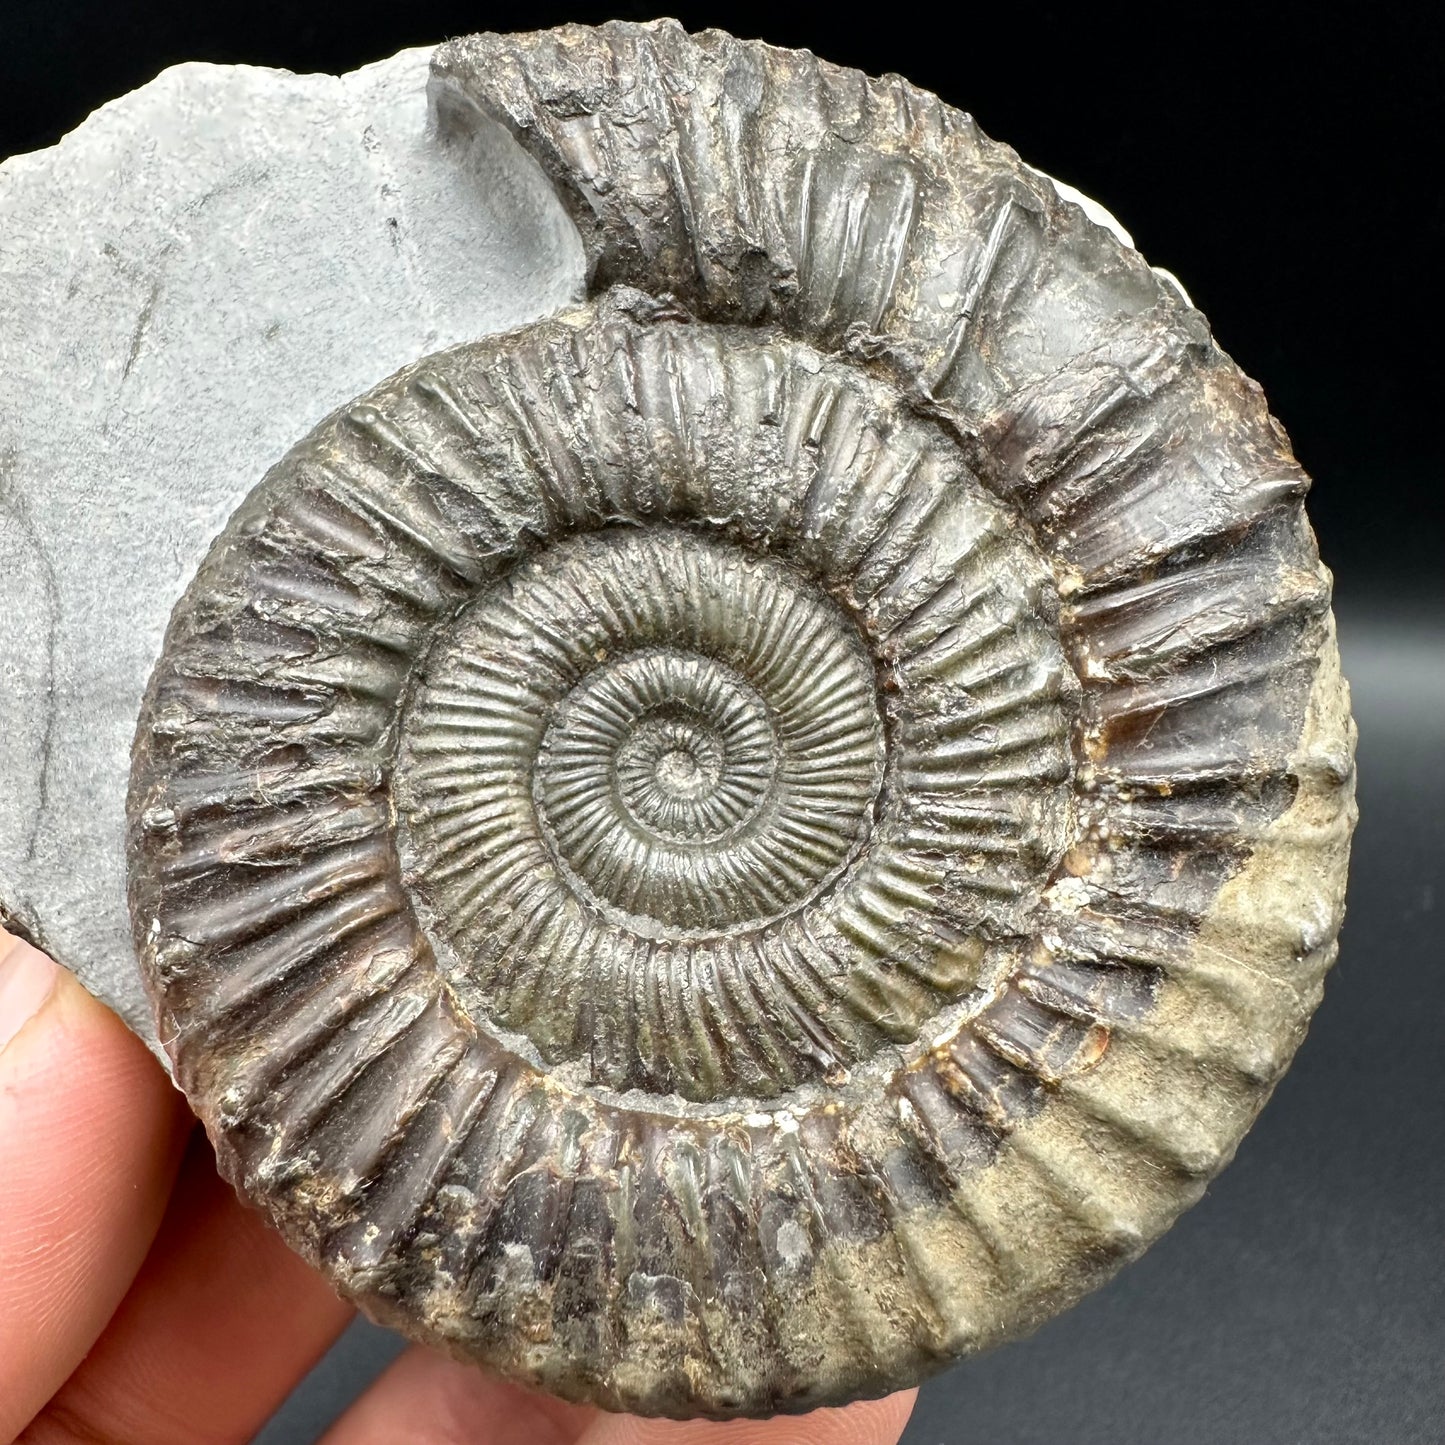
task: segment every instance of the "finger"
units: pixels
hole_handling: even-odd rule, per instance
[[[454,1363],[415,1346],[400,1357],[336,1423],[320,1445],[439,1445],[895,1445],[912,1411],[916,1391],[905,1391],[881,1400],[772,1420],[727,1422],[646,1420],[567,1404],[508,1383],[474,1367]]]
[[[912,1411],[917,1392],[909,1389],[875,1401],[861,1401],[842,1408],[822,1409],[803,1415],[722,1423],[702,1420],[680,1422],[601,1414],[581,1437],[577,1445],[896,1445]]]
[[[217,1174],[209,1145],[197,1130],[155,1245],[126,1299],[91,1354],[25,1434],[25,1445],[66,1445],[103,1440],[109,1445],[228,1445],[249,1440],[341,1332],[354,1313]]]
[[[428,1350],[415,1346],[401,1355],[323,1437],[321,1445],[473,1445],[572,1445],[597,1414],[596,1410],[569,1404],[504,1381],[473,1366],[454,1363]]]
[[[0,1225],[0,1440],[10,1441],[84,1357],[130,1285],[160,1223],[190,1116],[154,1058],[111,1012],[90,997],[72,977],[27,945],[0,935]]]

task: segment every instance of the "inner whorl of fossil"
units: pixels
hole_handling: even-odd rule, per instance
[[[402,725],[395,789],[414,860],[410,876],[436,931],[450,946],[453,981],[463,999],[531,1039],[553,1061],[571,1052],[552,1006],[580,970],[597,975],[587,990],[592,1071],[622,1083],[638,1050],[629,995],[638,983],[694,992],[700,958],[721,956],[817,897],[867,848],[887,756],[874,665],[859,628],[836,602],[786,564],[688,529],[608,529],[554,544],[477,597],[433,650]],[[522,910],[537,917],[530,948],[495,957],[488,919]],[[596,1060],[597,1012],[615,1012],[616,1067]]]
[[[445,910],[507,901],[511,873],[507,851],[476,844],[526,814],[529,802],[553,867],[531,876],[533,890],[566,891],[639,937],[663,941],[758,926],[801,904],[836,874],[867,838],[885,755],[873,667],[857,629],[836,604],[780,563],[682,530],[625,530],[582,536],[553,549],[477,599],[435,655],[406,726],[414,785],[413,817],[429,858],[424,878],[446,894]]]
[[[978,763],[989,773],[987,734],[958,751],[914,716],[908,687],[892,709],[902,746],[890,745],[879,700],[890,689],[874,636],[819,582],[786,561],[697,528],[651,525],[611,527],[554,541],[481,591],[438,636],[401,716],[393,786],[406,877],[457,998],[478,1020],[520,1036],[574,1082],[717,1098],[745,1091],[762,1098],[857,1059],[917,1026],[911,1011],[962,996],[976,976],[984,942],[955,934],[973,918],[998,940],[1006,933],[967,906],[994,816],[962,817],[970,842],[954,871],[909,864],[914,847],[935,854],[958,807],[973,808]],[[872,974],[911,969],[928,980],[890,983]],[[802,1003],[818,987],[834,1001],[822,1010]]]

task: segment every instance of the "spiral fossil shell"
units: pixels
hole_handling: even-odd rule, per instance
[[[239,1188],[352,1298],[409,1333],[569,1397],[655,1414],[758,1414],[879,1393],[1035,1325],[1142,1250],[1225,1163],[1299,1041],[1335,949],[1352,806],[1351,732],[1300,470],[1262,401],[1176,290],[965,117],[895,77],[877,81],[792,53],[662,23],[461,39],[436,54],[432,100],[440,136],[500,122],[535,157],[569,204],[590,256],[588,303],[518,332],[423,358],[321,424],[262,480],[225,529],[175,613],[137,734],[131,801],[131,900],[136,937],[176,1071]]]

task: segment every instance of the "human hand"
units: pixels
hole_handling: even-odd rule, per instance
[[[146,1048],[72,978],[29,947],[0,933],[0,1442],[56,1445],[244,1445],[351,1320],[353,1311],[220,1180],[204,1136]],[[646,1420],[567,1405],[413,1346],[326,1433],[324,1445],[895,1445],[912,1409],[914,1391],[805,1416],[725,1424]]]

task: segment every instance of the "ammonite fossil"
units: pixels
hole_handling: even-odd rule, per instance
[[[355,1301],[412,1335],[568,1397],[646,1413],[727,1415],[801,1409],[885,1391],[1034,1326],[1144,1249],[1224,1165],[1301,1038],[1336,943],[1351,812],[1351,734],[1322,571],[1301,504],[1307,481],[1262,400],[1175,286],[960,114],[894,76],[879,81],[794,53],[663,23],[461,39],[436,53],[431,94],[440,140],[502,124],[562,193],[588,250],[590,298],[577,310],[415,361],[304,436],[232,517],[175,612],[135,738],[129,870],[135,934],[175,1069],[235,1184]]]

